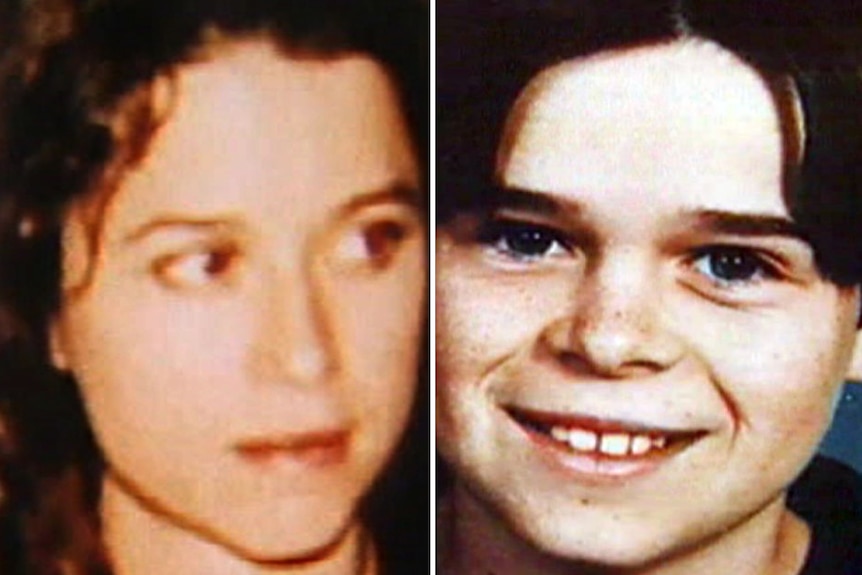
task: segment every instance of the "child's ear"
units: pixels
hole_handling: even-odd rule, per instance
[[[50,355],[51,362],[54,368],[62,372],[68,371],[69,367],[68,352],[67,353],[65,338],[60,323],[57,318],[53,318],[50,323],[48,337],[49,337]]]

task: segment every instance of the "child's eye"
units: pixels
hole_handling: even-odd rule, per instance
[[[724,286],[744,285],[771,278],[776,276],[775,268],[762,256],[750,248],[729,246],[715,246],[700,250],[693,262],[693,267],[701,274],[706,277],[714,283]]]
[[[565,254],[570,250],[569,243],[563,234],[545,225],[523,222],[502,220],[488,224],[480,233],[480,240],[499,253],[520,261],[533,260]]]
[[[157,260],[153,266],[153,272],[158,279],[170,287],[179,288],[199,288],[223,282],[233,274],[238,257],[237,250],[228,247],[224,248],[203,249],[196,251],[163,257]]]

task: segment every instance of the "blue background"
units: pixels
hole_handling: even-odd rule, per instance
[[[839,404],[832,427],[823,442],[821,452],[849,463],[862,474],[862,419],[862,383],[847,383]]]

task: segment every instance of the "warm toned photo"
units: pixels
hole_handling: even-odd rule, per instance
[[[846,575],[862,573],[862,480],[850,466],[817,454],[849,375],[858,374],[862,226],[862,7],[836,2],[621,1],[475,2],[452,0],[437,5],[436,437],[439,454],[437,569],[447,575]]]
[[[427,344],[428,262],[429,6],[423,1],[73,0],[4,1],[0,142],[0,326],[0,571],[5,575],[301,574],[354,575],[430,572]]]

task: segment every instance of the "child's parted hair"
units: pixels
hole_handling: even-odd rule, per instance
[[[520,91],[541,70],[562,61],[604,52],[689,39],[713,41],[739,57],[760,74],[771,93],[782,123],[785,152],[784,196],[790,214],[813,245],[820,272],[838,285],[850,286],[862,283],[862,23],[862,4],[826,0],[815,2],[775,2],[767,0],[622,0],[608,3],[600,0],[502,0],[484,3],[452,0],[438,5],[437,156],[438,224],[444,224],[458,212],[480,208],[493,200],[495,156],[504,121]],[[802,110],[802,126],[795,111]]]

